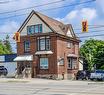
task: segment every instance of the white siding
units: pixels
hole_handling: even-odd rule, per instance
[[[83,70],[83,60],[80,60],[79,63],[79,70]]]
[[[21,36],[27,35],[27,26],[31,25],[42,24],[42,31],[43,33],[52,32],[52,31],[40,18],[34,14],[28,22],[26,26],[25,26],[21,32]]]
[[[70,29],[68,29],[67,34],[67,36],[72,37],[72,35]]]
[[[5,63],[1,62],[3,63],[0,62],[0,66],[4,66],[8,71],[8,72],[7,76],[10,77],[15,76],[15,71],[17,67],[17,62],[3,62]]]

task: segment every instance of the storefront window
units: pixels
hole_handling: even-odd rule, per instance
[[[40,58],[40,69],[48,69],[48,58]]]

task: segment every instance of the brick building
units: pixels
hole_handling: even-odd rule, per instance
[[[23,77],[40,77],[53,78],[57,79],[57,78],[61,79],[65,78],[63,79],[73,78],[79,67],[78,63],[79,51],[79,44],[80,40],[78,39],[74,33],[72,26],[70,24],[66,24],[66,25],[58,21],[44,15],[38,12],[34,11],[33,10],[30,14],[19,29],[18,32],[20,32],[20,42],[17,42],[17,52],[18,56],[13,60],[18,61],[17,72],[19,77],[20,74]]]

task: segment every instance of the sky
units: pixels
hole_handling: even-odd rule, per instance
[[[16,48],[15,44],[12,44],[13,43],[15,42],[12,39],[12,38],[14,34],[19,28],[23,22],[32,10],[34,10],[42,13],[48,16],[58,20],[66,24],[72,24],[74,31],[78,37],[79,37],[82,42],[80,43],[82,43],[87,39],[92,38],[102,40],[104,40],[104,20],[104,0],[97,0],[93,2],[85,3],[78,5],[78,3],[86,2],[92,0],[51,0],[53,1],[49,0],[0,0],[0,39],[2,39],[3,40],[7,34],[10,36],[11,43],[13,49],[17,49]],[[87,30],[89,30],[88,33],[82,33],[81,28],[81,23],[83,20],[87,20],[90,29]],[[46,10],[51,8],[56,8],[58,9],[52,10]],[[22,11],[17,11],[15,10],[23,9],[28,8],[30,9],[20,10]],[[63,6],[68,6],[70,7],[57,8],[57,7],[61,7]],[[94,35],[98,35],[100,34],[103,36],[93,36]],[[86,36],[91,36],[91,35],[94,37],[83,37]],[[59,2],[57,3],[49,4],[53,2]],[[32,7],[35,6],[34,8],[30,8],[29,7]],[[46,5],[42,6],[44,5],[42,4],[48,4]],[[98,27],[99,26],[98,25],[102,26],[102,27]],[[92,27],[97,27],[99,28],[94,28]],[[26,15],[21,15],[21,14],[25,14]],[[21,16],[16,16],[19,15]],[[39,7],[36,7],[37,6]]]

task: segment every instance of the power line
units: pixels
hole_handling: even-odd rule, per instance
[[[104,27],[104,25],[92,25],[92,27],[89,27],[88,25],[88,29],[100,28]],[[77,29],[73,29],[76,30],[83,30],[80,28],[75,28]]]
[[[91,33],[96,33],[100,32],[98,33],[104,32],[104,29],[100,30],[98,30],[86,32],[84,33],[80,32],[80,33],[75,33],[74,31],[74,33],[78,35],[79,34],[81,35]],[[13,33],[4,33],[2,31],[0,35],[10,35],[8,36],[13,35],[15,34]]]
[[[97,35],[85,36],[79,37],[79,39],[82,38],[80,39],[91,37],[102,36],[104,36],[104,34],[99,34],[101,35]],[[25,42],[17,42],[23,44]],[[16,44],[16,42],[14,43],[9,43],[12,44]],[[34,43],[34,41],[32,42],[31,40],[31,43]]]
[[[6,1],[0,1],[0,4],[3,4],[11,2],[8,0]]]
[[[4,1],[4,0],[3,1],[1,0],[0,3],[1,4],[5,4],[16,1],[17,0],[8,0]]]
[[[59,3],[67,0],[59,0],[57,1],[56,1],[48,3],[38,5],[25,8],[22,8],[17,10],[6,12],[4,12],[0,13],[1,14],[5,14],[12,13],[25,10],[34,8],[39,7],[46,6],[52,4]]]
[[[70,4],[65,6],[55,7],[55,8],[49,8],[49,9],[45,9],[45,10],[38,10],[38,11],[50,11],[50,10],[56,10],[61,8],[70,7],[70,6],[77,6],[77,5],[81,5],[87,3],[93,2],[97,0],[89,0],[90,1],[80,2],[80,3]],[[9,18],[17,17],[17,16],[22,16],[22,15],[25,15],[29,13],[19,14],[19,15],[17,15],[16,14],[12,16],[8,16],[8,17],[0,18],[0,20],[3,20],[3,19],[9,19]],[[1,14],[4,14],[4,13],[1,13]],[[7,12],[10,13],[10,12]],[[15,12],[15,11],[14,11]],[[6,13],[6,12],[5,13]]]
[[[84,36],[78,37],[81,38],[92,37],[100,36],[104,36],[104,34],[98,34],[100,35],[96,35]]]
[[[88,33],[86,34],[90,33],[94,33],[103,31],[104,33],[104,30],[94,30],[96,31],[92,31],[81,33],[83,32],[77,33],[74,34],[85,34]]]
[[[80,36],[78,37],[79,39],[82,38],[80,39],[84,38],[93,37],[100,36],[104,36],[104,34],[99,34],[95,35],[85,36]],[[11,44],[16,44],[16,42],[12,43],[11,41]],[[34,41],[31,41],[29,42],[34,43]],[[17,42],[20,43],[25,43],[23,42]]]
[[[53,8],[42,10],[38,10],[41,11],[45,11],[52,10],[56,10],[58,8],[64,8],[62,7],[66,8],[64,7],[74,6],[81,5],[86,3],[90,3],[95,1],[97,0],[90,0],[88,1],[77,3],[67,5],[55,8]]]

